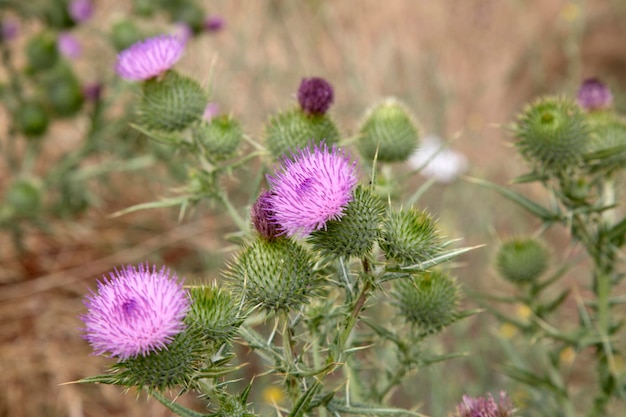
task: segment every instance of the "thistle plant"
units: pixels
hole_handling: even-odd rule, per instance
[[[428,349],[429,340],[449,326],[475,312],[461,309],[461,287],[447,262],[473,248],[457,248],[441,234],[435,217],[420,208],[392,200],[380,183],[381,172],[391,168],[374,152],[362,161],[357,159],[348,139],[342,139],[328,112],[334,98],[331,84],[319,77],[304,78],[297,92],[299,106],[270,116],[261,141],[249,136],[235,117],[216,114],[201,87],[184,87],[193,84],[173,69],[180,45],[175,38],[158,37],[133,46],[119,54],[118,74],[141,84],[136,129],[177,152],[189,172],[188,183],[177,196],[128,208],[119,214],[146,208],[180,206],[182,213],[201,203],[210,203],[227,211],[239,231],[231,235],[238,246],[214,282],[196,281],[184,287],[185,301],[169,302],[178,321],[172,327],[159,326],[159,332],[126,354],[91,342],[98,353],[107,353],[118,361],[105,373],[80,380],[141,388],[180,416],[256,416],[263,408],[252,400],[256,389],[277,382],[282,400],[275,413],[289,416],[369,414],[374,415],[420,415],[416,410],[397,408],[391,397],[413,373],[431,364],[455,357],[460,353],[434,353]],[[136,286],[136,269],[127,268],[112,307],[124,321],[124,332],[142,341],[147,317],[165,314],[163,299],[174,297],[165,285],[144,291],[150,296],[135,300],[126,289]],[[356,136],[357,140],[396,156],[417,147],[417,126],[408,109],[389,99],[391,117],[384,117],[385,136]],[[93,294],[87,300],[86,337],[90,342],[108,338],[107,326],[100,326],[100,309]],[[227,174],[255,186],[242,210],[221,180]],[[198,412],[184,407],[168,396],[171,390],[181,393],[192,391],[206,399],[208,411]],[[243,373],[245,365],[234,346],[241,343],[255,354],[262,371],[252,379]],[[252,162],[259,170],[251,177],[242,167]],[[385,324],[376,319],[379,313],[398,317]],[[371,365],[385,363],[391,353],[393,360],[378,370]],[[409,143],[389,141],[393,137],[405,137]],[[167,280],[170,286],[179,287],[178,281]],[[155,282],[147,281],[141,285],[154,286]]]
[[[626,133],[623,117],[611,109],[612,93],[598,79],[589,79],[582,84],[576,98],[551,96],[539,98],[525,108],[511,128],[517,149],[532,171],[515,179],[511,183],[537,183],[547,190],[550,199],[545,203],[534,201],[511,189],[483,181],[478,181],[515,202],[540,220],[541,228],[530,235],[507,238],[499,248],[495,262],[499,275],[515,287],[511,295],[485,297],[496,301],[515,304],[526,312],[523,317],[512,315],[485,303],[502,321],[533,342],[533,347],[519,340],[503,342],[513,361],[504,370],[510,377],[522,383],[531,394],[527,400],[529,415],[592,416],[620,415],[626,404],[626,374],[621,366],[624,334],[619,312],[623,301],[619,291],[624,273],[621,263],[621,251],[625,242],[626,222],[621,209],[620,183],[623,178],[623,157],[626,150]],[[555,247],[549,248],[542,236],[546,231],[559,225],[568,232],[571,243],[568,251]],[[588,375],[596,382],[579,390],[568,378],[570,372],[591,372],[596,375]],[[573,364],[571,358],[586,354],[590,360],[584,367]],[[568,258],[567,252],[581,252],[580,256]],[[564,259],[561,265],[556,263],[557,256]]]

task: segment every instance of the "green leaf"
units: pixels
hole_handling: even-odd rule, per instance
[[[624,244],[625,240],[626,228],[626,217],[609,229],[606,233],[606,238],[620,248]]]
[[[110,215],[111,218],[117,217],[131,213],[137,211],[149,209],[170,207],[174,206],[178,206],[187,203],[191,196],[181,196],[183,197],[170,198],[164,199],[160,201],[150,202],[138,204],[118,211]]]
[[[209,417],[211,414],[202,414],[195,411],[187,408],[178,404],[172,400],[167,398],[157,391],[152,391],[151,395],[160,402],[166,407],[173,412],[178,415],[182,417]]]
[[[112,375],[99,375],[95,376],[87,377],[74,382],[75,383],[93,383],[100,384],[115,385],[119,385],[119,380]]]
[[[509,189],[490,182],[485,180],[474,178],[468,178],[469,181],[495,191],[529,211],[541,219],[546,222],[561,221],[563,217],[557,213],[555,213],[531,200],[523,195]]]
[[[151,131],[139,125],[130,122],[130,126],[144,135],[160,143],[171,145],[178,145],[182,143],[181,137],[177,135],[167,134],[160,132]]]
[[[475,245],[477,246],[461,248],[448,251],[426,261],[416,264],[408,266],[401,266],[400,269],[404,271],[425,271],[432,267],[436,266],[445,262],[462,254],[478,248],[484,247],[486,245]]]
[[[372,407],[365,405],[348,405],[341,403],[338,401],[332,401],[326,405],[328,410],[335,415],[339,413],[379,416],[412,416],[427,417],[420,413],[404,409],[385,407],[384,408]]]
[[[298,401],[288,416],[291,417],[302,417],[309,411],[309,407],[314,397],[321,388],[323,386],[319,380],[315,380],[315,381]]]
[[[543,174],[536,172],[529,172],[531,173],[524,174],[517,177],[512,180],[511,179],[511,184],[520,184],[533,182],[538,181],[544,181],[548,179],[549,177],[544,174]]]

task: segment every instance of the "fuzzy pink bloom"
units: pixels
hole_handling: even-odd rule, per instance
[[[213,102],[209,102],[205,108],[205,109],[203,113],[203,119],[207,121],[207,122],[211,122],[212,119],[219,114],[219,106],[218,104]]]
[[[456,412],[453,417],[513,417],[515,410],[508,395],[503,391],[501,391],[498,404],[490,393],[485,397],[472,397],[464,395],[461,402],[457,407]]]
[[[168,70],[181,58],[185,47],[185,42],[180,36],[172,35],[159,35],[136,43],[123,51],[118,56],[116,67],[116,71],[119,76],[128,80],[146,80],[159,75]]]
[[[613,96],[611,90],[602,82],[596,78],[587,78],[581,85],[577,94],[577,103],[583,108],[588,111],[606,109],[611,107],[613,100]]]
[[[174,273],[171,277],[169,270],[162,268],[158,273],[155,266],[151,270],[148,264],[135,268],[130,266],[110,274],[110,278],[98,282],[98,291],[87,296],[84,302],[89,311],[80,318],[85,322],[84,337],[92,346],[96,355],[108,352],[122,361],[135,356],[142,355],[165,348],[171,341],[173,337],[185,328],[183,320],[189,307],[189,297]]]
[[[312,148],[308,147],[301,150],[291,158],[284,158],[282,170],[274,176],[268,176],[268,180],[271,186],[271,205],[273,212],[272,218],[288,236],[305,236],[316,230],[322,229],[329,220],[338,220],[343,214],[344,209],[351,200],[353,190],[357,183],[357,175],[355,163],[341,150],[334,146],[329,150],[327,144],[323,143]]]
[[[67,32],[63,32],[58,35],[57,41],[57,48],[60,53],[67,58],[72,59],[76,59],[80,57],[82,53],[82,48],[80,44],[75,36]]]
[[[80,23],[84,22],[90,18],[93,14],[94,8],[93,4],[91,0],[72,0],[68,6],[68,11],[70,15],[74,21]]]

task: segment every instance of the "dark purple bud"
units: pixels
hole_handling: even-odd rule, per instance
[[[264,191],[260,195],[255,203],[252,207],[251,212],[252,223],[260,236],[267,240],[272,240],[282,234],[282,230],[278,224],[273,219],[274,213],[272,205],[272,192],[268,191]]]
[[[203,25],[204,29],[208,32],[218,32],[222,30],[225,26],[225,22],[224,18],[218,15],[213,15],[206,18]]]
[[[333,102],[334,98],[333,88],[325,79],[317,77],[303,79],[298,90],[298,101],[304,113],[321,115],[326,113]]]
[[[16,20],[4,19],[0,24],[0,41],[9,41],[17,37],[19,30],[19,25]]]
[[[577,103],[583,108],[588,111],[600,110],[609,108],[612,104],[613,96],[610,90],[606,85],[596,78],[587,78],[580,86],[577,96]]]
[[[69,14],[74,21],[78,23],[82,23],[89,19],[92,15],[94,10],[92,0],[72,0],[68,6],[68,10]]]
[[[95,83],[85,84],[82,89],[83,95],[85,99],[91,102],[96,102],[100,100],[102,93],[103,85],[98,82],[93,82]]]

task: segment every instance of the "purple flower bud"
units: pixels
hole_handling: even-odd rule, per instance
[[[67,58],[72,59],[76,59],[80,57],[82,53],[82,48],[80,44],[76,38],[71,34],[67,32],[62,32],[64,33],[60,33],[57,39],[57,48],[61,54]]]
[[[600,110],[609,108],[612,104],[613,100],[613,96],[610,90],[606,85],[596,78],[587,78],[581,85],[578,91],[577,98],[578,104],[584,109],[588,111]]]
[[[97,293],[92,291],[86,298],[84,302],[89,311],[81,317],[85,325],[84,336],[93,348],[96,355],[108,352],[122,361],[140,355],[145,355],[164,348],[171,342],[174,336],[184,330],[184,319],[190,304],[189,297],[181,282],[164,267],[158,273],[155,266],[150,270],[149,264],[141,265],[137,268],[130,266],[110,274],[110,278],[99,282]]]
[[[93,4],[91,0],[72,0],[68,6],[68,10],[69,14],[74,21],[78,23],[82,23],[89,19],[93,14],[94,9]]]
[[[264,191],[260,195],[251,210],[251,217],[253,225],[261,237],[267,240],[272,240],[283,233],[279,225],[273,220],[274,212],[272,208],[272,192],[268,191]]]
[[[102,94],[103,84],[98,82],[94,82],[92,83],[86,84],[82,87],[83,95],[88,101],[95,102],[100,100]]]
[[[209,102],[205,108],[203,115],[203,119],[209,122],[216,116],[218,115],[219,111],[219,106],[218,104],[213,102]]]
[[[334,98],[333,88],[325,79],[317,77],[303,79],[299,87],[297,95],[301,108],[305,113],[314,114],[325,114],[333,102]]]
[[[19,30],[19,25],[17,21],[9,19],[4,19],[0,24],[0,41],[9,41],[13,39],[18,36]]]
[[[218,15],[213,15],[206,18],[203,24],[204,29],[208,32],[218,32],[222,30],[225,26],[225,22],[224,18]]]
[[[171,68],[182,56],[186,42],[179,37],[174,35],[159,35],[136,43],[121,52],[118,56],[116,67],[116,71],[120,77],[129,80],[146,80],[158,76]]]

